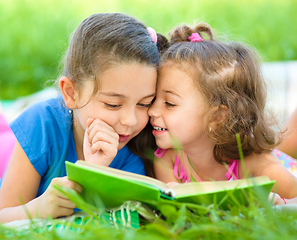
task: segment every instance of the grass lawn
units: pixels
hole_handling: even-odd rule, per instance
[[[112,218],[114,211],[109,212],[95,207],[86,203],[77,195],[70,191],[60,188],[78,207],[84,211],[85,215],[79,214],[66,219],[60,219],[39,221],[27,220],[25,225],[21,226],[19,222],[14,222],[15,226],[19,225],[19,228],[9,228],[5,225],[0,225],[0,239],[42,239],[46,240],[55,239],[75,239],[79,240],[88,239],[157,239],[201,239],[205,240],[226,239],[249,239],[253,240],[257,239],[261,240],[266,239],[272,240],[297,239],[297,205],[285,205],[274,207],[266,200],[253,196],[249,196],[250,202],[249,206],[243,206],[235,204],[227,210],[221,210],[219,204],[212,204],[208,206],[184,203],[176,205],[168,204],[161,205],[159,212],[152,212],[138,203],[131,204],[127,203],[122,210],[131,210],[135,213],[136,209],[140,215],[139,226],[134,225],[130,226],[126,218],[121,217],[121,211],[117,211],[118,220],[116,224]],[[123,223],[121,219],[125,219]]]

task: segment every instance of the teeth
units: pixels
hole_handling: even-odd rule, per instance
[[[153,126],[154,130],[161,131],[163,131],[168,130],[166,128],[154,127]]]

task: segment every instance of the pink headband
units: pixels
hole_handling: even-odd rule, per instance
[[[154,29],[150,27],[147,27],[147,30],[151,37],[153,42],[156,44],[157,42],[157,35]]]
[[[198,33],[192,33],[190,37],[188,38],[190,41],[191,42],[198,42],[203,41],[203,40]]]

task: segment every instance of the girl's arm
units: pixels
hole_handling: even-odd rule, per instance
[[[283,152],[293,157],[293,158],[297,158],[297,109],[296,109],[293,114],[290,118],[287,124],[287,131],[284,139],[280,146],[278,146],[278,149]]]
[[[173,182],[181,183],[180,182],[179,180],[175,178],[174,173],[174,164],[176,152],[172,149],[168,149],[163,156],[159,158],[155,157],[154,162],[154,169],[155,175],[157,179],[166,183]]]
[[[13,153],[11,158],[0,189],[0,222],[6,222],[23,219],[28,219],[29,217],[26,212],[29,212],[32,218],[47,218],[49,215],[54,218],[61,216],[67,216],[72,214],[75,207],[75,205],[63,196],[56,190],[52,186],[53,184],[66,186],[76,190],[77,192],[81,191],[81,186],[65,178],[57,178],[52,181],[46,192],[39,197],[35,199],[40,182],[41,177],[30,162],[25,153],[18,142],[16,141]]]
[[[284,198],[289,199],[297,197],[297,178],[286,169],[278,158],[272,153],[265,153],[261,154],[255,154],[246,158],[246,165],[250,172],[254,176],[263,176],[263,175],[267,176],[271,179],[276,181],[275,186],[274,184],[273,192],[275,192]]]

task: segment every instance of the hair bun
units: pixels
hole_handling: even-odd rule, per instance
[[[188,41],[188,37],[193,33],[193,31],[188,25],[184,24],[179,26],[178,26],[171,31],[170,36],[170,44],[172,44],[178,42]]]
[[[213,35],[211,27],[206,23],[199,23],[193,28],[192,28],[185,24],[183,24],[173,29],[170,34],[170,44],[173,44],[179,42],[189,41],[189,37],[193,34],[191,33],[197,33],[203,38],[201,35],[201,33],[205,33],[209,38],[209,40],[214,40]]]

